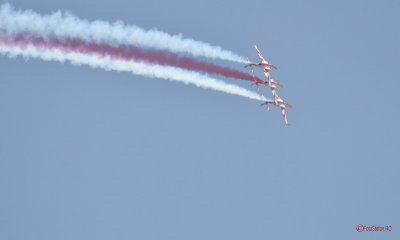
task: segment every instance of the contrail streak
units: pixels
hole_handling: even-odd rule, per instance
[[[256,100],[263,101],[266,99],[253,92],[235,85],[226,83],[222,81],[202,75],[196,72],[184,70],[183,69],[167,66],[154,65],[138,62],[115,59],[108,56],[102,56],[91,54],[87,54],[76,52],[66,52],[61,49],[55,48],[52,49],[41,46],[40,45],[36,46],[32,43],[19,40],[15,42],[3,35],[0,39],[0,54],[12,57],[19,56],[37,58],[49,61],[54,61],[63,62],[68,61],[75,65],[79,65],[83,64],[88,65],[94,68],[101,68],[106,70],[125,71],[144,76],[159,78],[167,80],[182,82],[186,84],[192,84],[198,87],[220,91],[227,93],[245,97]]]
[[[78,38],[88,42],[105,43],[117,46],[123,44],[169,51],[177,53],[188,53],[197,56],[226,60],[243,63],[247,63],[244,58],[230,51],[225,50],[218,46],[213,46],[207,43],[182,37],[182,35],[172,35],[156,30],[146,30],[134,25],[126,25],[121,22],[110,23],[98,20],[91,22],[87,20],[79,18],[69,13],[63,13],[59,11],[49,15],[41,15],[29,10],[15,10],[10,4],[6,3],[0,6],[0,29],[6,30],[11,34],[31,34],[45,38],[52,36],[63,39]]]

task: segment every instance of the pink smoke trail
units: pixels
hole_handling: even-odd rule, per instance
[[[10,35],[6,32],[3,31],[0,35],[0,42],[6,45],[16,45],[23,49],[30,44],[34,46],[38,49],[58,49],[65,53],[75,52],[83,54],[95,54],[101,57],[110,57],[111,59],[115,59],[129,61],[141,62],[149,64],[156,64],[164,66],[172,66],[186,69],[206,72],[210,74],[216,74],[237,79],[253,81],[253,77],[249,74],[226,67],[222,67],[215,64],[197,60],[187,57],[183,57],[173,53],[156,50],[144,50],[131,45],[122,45],[114,46],[110,44],[91,42],[87,42],[78,38],[60,39],[53,37],[46,37],[46,38],[24,34]]]

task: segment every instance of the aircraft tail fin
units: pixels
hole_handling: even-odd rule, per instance
[[[254,84],[256,84],[258,91],[260,91],[260,87],[258,86],[258,82],[255,76],[255,73],[250,61],[248,57],[246,57],[249,63],[248,67],[249,65],[251,69],[254,82]]]

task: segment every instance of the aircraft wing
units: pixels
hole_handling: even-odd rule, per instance
[[[275,101],[278,101],[279,98],[277,94],[275,89],[271,88],[272,93]]]
[[[265,69],[263,69],[263,71],[266,77],[268,82],[270,81],[270,75],[269,71],[268,71]]]
[[[268,63],[263,57],[259,49],[258,50],[258,46],[256,44],[254,45],[262,62],[264,63]]]
[[[287,117],[285,112],[285,108],[283,108],[281,107],[282,112],[286,125],[289,125]]]
[[[268,84],[270,84],[271,80],[270,73],[266,70],[265,69],[263,70],[265,75],[267,79]],[[278,97],[275,90],[272,88],[271,89],[271,90],[275,100],[277,100]]]

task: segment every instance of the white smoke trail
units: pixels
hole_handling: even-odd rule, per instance
[[[121,22],[110,23],[98,20],[91,22],[87,20],[79,18],[69,13],[63,13],[59,11],[49,15],[41,15],[29,10],[15,10],[10,4],[6,3],[0,6],[0,30],[7,30],[9,34],[26,33],[31,33],[42,37],[55,36],[59,38],[79,38],[88,41],[103,42],[117,44],[131,44],[140,47],[147,47],[179,53],[188,53],[197,56],[226,60],[243,63],[247,63],[244,58],[230,51],[225,50],[218,46],[213,46],[207,43],[182,37],[182,35],[172,35],[156,30],[146,30],[134,25],[126,25]]]
[[[101,68],[107,70],[124,71],[131,72],[135,74],[150,77],[154,77],[162,79],[182,82],[186,84],[192,84],[198,87],[220,91],[227,93],[245,97],[256,100],[262,101],[266,100],[263,97],[253,92],[235,85],[226,83],[222,81],[208,77],[192,71],[183,70],[179,68],[156,65],[147,65],[147,64],[130,61],[124,61],[112,59],[108,57],[99,57],[95,55],[89,55],[77,53],[64,53],[59,50],[37,49],[32,44],[22,49],[17,46],[8,46],[0,43],[0,54],[12,57],[20,56],[38,58],[48,61],[54,61],[63,62],[68,61],[75,65],[85,64],[95,68]]]

